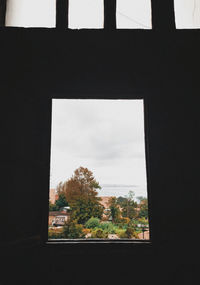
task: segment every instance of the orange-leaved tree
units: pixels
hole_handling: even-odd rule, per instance
[[[99,202],[101,198],[97,197],[98,194],[97,189],[101,189],[99,184],[94,177],[92,172],[87,169],[88,168],[80,167],[74,171],[74,173],[70,179],[63,183],[60,183],[58,191],[65,193],[66,199],[70,206],[72,211],[71,214],[71,219],[76,220],[78,224],[83,224],[92,217],[96,217],[101,218],[103,212],[103,208]]]

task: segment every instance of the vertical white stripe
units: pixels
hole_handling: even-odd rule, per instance
[[[98,29],[99,28],[103,28],[104,16],[104,9],[103,0],[69,0],[69,28],[73,29],[90,28],[94,28]]]
[[[149,0],[117,0],[117,14],[116,12],[117,28],[120,29],[150,29],[152,28],[151,9],[151,1]]]
[[[176,25],[177,29],[191,29],[200,28],[200,0],[174,0],[175,11],[175,15]]]
[[[55,27],[56,23],[56,0],[7,0],[6,26],[27,27]]]

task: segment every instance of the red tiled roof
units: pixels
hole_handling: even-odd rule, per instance
[[[49,216],[68,216],[69,214],[69,213],[58,211],[50,211],[49,214]]]
[[[114,198],[114,196],[99,196],[101,197],[98,197],[102,199],[98,202],[106,208],[110,207],[109,206],[109,200],[112,198]]]

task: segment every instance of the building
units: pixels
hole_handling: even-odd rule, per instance
[[[64,223],[68,221],[70,217],[70,214],[65,211],[50,211],[49,214],[48,224],[50,225],[54,224],[52,223],[54,222],[59,225],[64,225]]]
[[[144,234],[144,239],[143,237],[143,233],[139,233],[138,235],[139,239],[142,239],[149,240],[150,237],[149,232],[150,231],[145,231]]]
[[[98,197],[102,199],[98,202],[104,207],[104,211],[102,217],[102,218],[106,220],[110,220],[109,219],[110,214],[109,216],[110,211],[109,204],[111,198],[114,198],[114,196],[99,196],[101,197]]]
[[[49,199],[52,204],[56,203],[55,202],[58,198],[58,194],[56,193],[56,189],[50,189],[49,194]]]
[[[110,208],[109,207],[109,202],[111,198],[114,198],[114,196],[99,196],[101,197],[98,197],[102,199],[98,202],[106,209]]]

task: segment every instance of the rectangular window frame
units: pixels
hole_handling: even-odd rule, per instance
[[[116,245],[120,245],[125,246],[123,245],[148,246],[152,246],[153,242],[153,234],[152,215],[153,217],[152,210],[152,195],[150,179],[150,166],[149,157],[148,136],[149,138],[148,129],[148,101],[146,96],[133,96],[133,94],[129,94],[122,96],[115,96],[111,98],[109,95],[100,96],[76,96],[70,97],[63,94],[62,95],[53,97],[49,99],[49,106],[50,110],[49,116],[50,120],[49,121],[49,149],[48,147],[49,155],[49,166],[50,166],[51,144],[51,135],[52,113],[52,99],[100,99],[104,100],[109,99],[118,100],[116,99],[127,100],[133,100],[139,99],[143,100],[144,112],[144,129],[145,151],[146,168],[147,186],[148,209],[149,223],[149,240],[138,240],[122,239],[124,240],[116,239],[94,239],[90,240],[84,239],[60,239],[50,240],[48,237],[48,230],[49,208],[49,193],[50,181],[48,181],[48,189],[45,190],[47,198],[45,210],[46,208],[45,215],[42,225],[42,231],[41,236],[43,245],[50,247],[58,246],[60,247],[72,245],[93,245],[98,246],[102,244],[107,244],[115,246]],[[49,178],[50,176],[50,167],[49,168]]]

